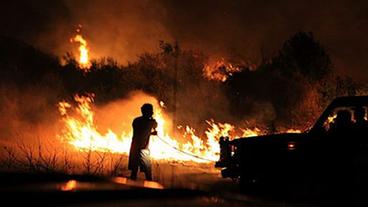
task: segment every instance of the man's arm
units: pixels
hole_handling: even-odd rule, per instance
[[[135,130],[137,127],[137,123],[138,125],[137,120],[137,118],[135,118],[132,123],[133,130]]]
[[[158,124],[157,123],[154,119],[153,121],[153,124],[152,129],[154,130],[151,131],[151,135],[157,135],[157,129],[156,129]]]

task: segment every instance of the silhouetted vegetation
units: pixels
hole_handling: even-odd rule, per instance
[[[349,77],[341,77],[336,74],[330,59],[324,48],[316,41],[311,33],[299,32],[286,41],[277,55],[269,60],[264,61],[254,72],[247,69],[235,74],[227,81],[228,91],[231,96],[233,112],[241,119],[246,119],[248,114],[252,113],[257,104],[264,103],[270,103],[276,115],[268,119],[267,125],[272,125],[276,122],[282,125],[286,125],[290,124],[295,127],[304,127],[311,124],[321,111],[331,100],[337,96],[348,95],[356,95],[358,90],[364,88]],[[267,109],[260,107],[260,112]],[[363,89],[360,94],[364,94]]]
[[[224,83],[204,79],[202,70],[208,58],[205,54],[199,52],[181,49],[178,45],[161,41],[159,45],[160,51],[156,53],[143,53],[137,61],[124,66],[120,65],[114,60],[110,58],[104,58],[93,60],[90,72],[86,73],[80,70],[78,64],[71,54],[66,54],[61,62],[57,57],[43,52],[22,42],[4,37],[0,38],[0,74],[3,98],[18,94],[35,94],[35,98],[41,96],[46,100],[37,106],[39,110],[33,109],[24,114],[28,117],[33,117],[32,113],[38,113],[46,108],[54,108],[57,102],[63,99],[70,99],[75,94],[92,93],[96,94],[96,104],[102,104],[127,96],[131,91],[140,90],[152,95],[165,102],[168,111],[172,111],[174,107],[174,88],[177,87],[176,107],[179,121],[183,124],[199,125],[205,125],[204,120],[214,118],[219,121],[235,122],[254,119],[268,126],[282,125],[303,126],[310,123],[320,112],[327,103],[336,96],[361,94],[365,93],[365,86],[357,83],[350,78],[336,75],[329,56],[320,43],[316,41],[311,33],[299,32],[286,41],[276,56],[263,62],[254,70],[250,70],[247,66],[243,66],[241,71],[234,74]],[[24,107],[20,101],[20,108]]]

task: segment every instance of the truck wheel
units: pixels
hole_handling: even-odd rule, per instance
[[[239,183],[240,187],[244,190],[247,190],[254,189],[257,183],[257,180],[253,177],[248,175],[242,174],[239,178]]]

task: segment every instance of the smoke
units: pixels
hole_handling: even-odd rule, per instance
[[[16,87],[6,86],[2,85],[0,88],[1,99],[0,97],[0,120],[1,124],[0,131],[0,143],[4,146],[17,143],[36,143],[40,141],[47,143],[54,143],[59,141],[55,138],[60,127],[59,116],[56,110],[56,106],[49,103],[54,98],[52,94],[56,92],[53,90],[49,90],[35,86],[24,90],[20,90]]]
[[[148,103],[152,104],[156,111],[166,111],[159,104],[159,102],[156,98],[146,94],[141,91],[131,91],[125,98],[110,102],[102,106],[96,106],[95,109],[96,117],[95,115],[96,125],[100,131],[103,133],[109,129],[116,133],[120,135],[123,132],[128,133],[132,131],[132,123],[135,118],[141,116],[140,108],[143,104]],[[167,121],[165,124],[167,132],[168,134],[171,130],[172,126],[170,120],[172,119],[165,116]]]
[[[69,51],[76,53],[76,48],[69,41],[79,23],[83,25],[82,31],[88,40],[93,57],[98,58],[102,56],[113,57],[123,64],[135,61],[138,55],[147,51],[155,52],[158,40],[177,40],[184,48],[199,49],[215,57],[223,56],[258,63],[265,57],[272,56],[286,38],[298,31],[312,31],[328,50],[336,66],[340,71],[360,79],[366,79],[365,70],[368,64],[363,51],[367,51],[368,43],[365,36],[368,4],[364,1],[354,1],[340,0],[331,4],[326,2],[316,1],[297,2],[289,0],[274,2],[269,2],[249,0],[225,1],[178,1],[160,0],[152,2],[148,0],[140,1],[124,0],[120,1],[108,0],[95,0],[91,1],[83,0],[45,1],[39,0],[33,1],[11,1],[2,3],[1,10],[0,26],[3,35],[20,38],[45,50],[56,54],[60,56]]]

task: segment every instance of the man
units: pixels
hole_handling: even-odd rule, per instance
[[[138,168],[140,171],[145,173],[146,180],[152,180],[151,165],[148,148],[150,136],[153,135],[158,135],[156,130],[157,126],[157,122],[152,118],[153,112],[153,105],[146,103],[141,108],[142,116],[135,118],[133,122],[133,136],[129,156],[129,160],[128,169],[131,170],[131,179],[137,179]]]
[[[368,132],[368,121],[366,120],[365,119],[366,112],[364,107],[356,107],[354,113],[355,124],[355,128],[359,130],[360,131],[364,132]]]
[[[350,111],[346,109],[343,109],[338,111],[336,117],[330,127],[330,133],[334,133],[337,136],[341,136],[344,134],[350,134],[353,128],[352,116]]]
[[[354,114],[355,123],[354,126],[354,132],[353,136],[358,143],[358,144],[362,146],[366,145],[367,141],[366,136],[368,133],[368,122],[366,119],[365,121],[366,112],[365,108],[361,106],[356,108],[355,107]]]

